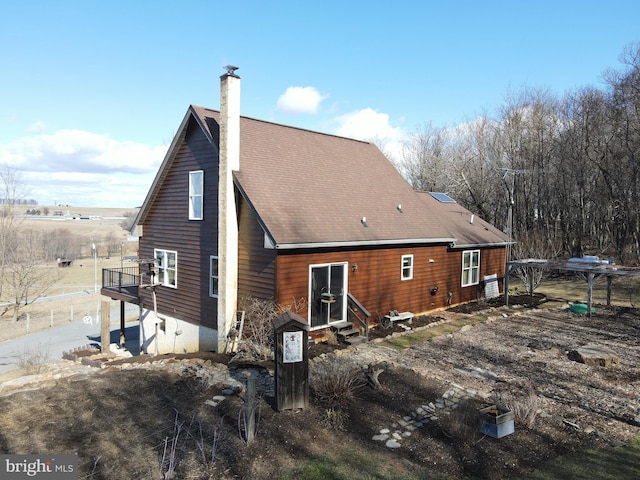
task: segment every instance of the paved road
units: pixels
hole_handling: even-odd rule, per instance
[[[20,359],[28,354],[44,361],[53,361],[61,359],[63,352],[88,345],[100,345],[100,323],[93,318],[86,321],[82,320],[58,326],[24,336],[20,338],[0,343],[0,374],[19,368]],[[134,354],[138,354],[139,344],[139,331],[137,322],[126,325],[125,333],[127,349]],[[120,327],[119,312],[112,312],[110,326],[111,334],[110,343],[119,343],[119,332]],[[113,318],[115,313],[118,318]]]

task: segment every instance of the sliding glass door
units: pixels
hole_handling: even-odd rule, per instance
[[[332,264],[314,265],[310,266],[310,274],[309,283],[310,287],[309,298],[309,315],[311,328],[316,328],[329,325],[329,324],[342,321],[346,319],[346,304],[345,299],[347,283],[347,263],[336,263]]]

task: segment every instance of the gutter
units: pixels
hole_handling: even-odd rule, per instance
[[[298,249],[323,248],[345,247],[368,246],[399,245],[406,244],[450,244],[454,242],[456,238],[431,238],[427,239],[422,238],[418,239],[401,239],[385,240],[355,241],[333,242],[288,243],[277,244],[275,248],[281,250]]]
[[[450,247],[453,249],[466,249],[482,247],[482,248],[487,247],[497,247],[511,245],[515,244],[517,242],[511,242],[507,241],[505,242],[494,242],[470,244],[459,244],[461,245],[452,244]]]

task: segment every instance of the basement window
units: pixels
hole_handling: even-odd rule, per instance
[[[480,250],[471,250],[467,251],[464,251],[462,257],[462,287],[480,284],[479,283],[480,263]]]
[[[203,182],[204,172],[200,170],[198,171],[193,171],[189,172],[189,220],[203,220]]]
[[[210,282],[209,293],[210,297],[218,297],[219,280],[218,267],[218,257],[211,255],[210,258]]]

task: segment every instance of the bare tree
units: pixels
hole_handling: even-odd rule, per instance
[[[21,180],[20,172],[6,165],[0,167],[0,262],[0,298],[3,298],[5,274],[6,269],[9,262],[10,253],[19,223],[15,216],[16,212],[16,205],[18,205],[22,197],[23,186]]]
[[[39,236],[35,231],[29,230],[20,233],[19,241],[15,241],[8,251],[7,262],[5,269],[5,287],[6,295],[11,298],[11,308],[14,322],[18,318],[19,312],[22,307],[33,302],[45,294],[48,289],[59,279],[59,272],[57,268],[43,264],[43,256],[40,248],[41,244]],[[9,307],[3,313],[7,312]]]
[[[636,259],[640,262],[640,236],[638,232],[640,225],[640,213],[637,208],[640,200],[640,42],[626,46],[620,58],[623,68],[620,72],[608,72],[607,80],[611,88],[611,99],[609,121],[613,129],[613,140],[605,170],[615,188],[612,194],[616,217],[612,224],[614,242],[618,256],[624,259],[626,246],[633,242],[636,254]]]
[[[514,245],[513,252],[514,259],[542,259],[557,258],[561,248],[556,244],[554,244],[541,233],[527,233]],[[528,267],[518,267],[515,272],[522,284],[525,290],[529,295],[533,295],[535,289],[542,281],[544,273],[543,269]]]
[[[560,99],[546,89],[524,88],[506,96],[504,103],[496,107],[494,117],[485,114],[454,129],[425,124],[406,141],[397,167],[416,190],[447,192],[468,209],[500,227],[504,224],[518,242],[531,243],[528,248],[536,250],[539,237],[555,247],[547,254],[581,256],[586,253],[613,256],[622,263],[632,260],[640,264],[640,124],[640,42],[627,46],[620,57],[622,68],[605,73],[606,88],[586,87],[567,93]]]
[[[121,223],[120,221],[120,226],[125,230],[128,232],[132,230],[136,217],[136,213],[134,212],[128,211],[123,213],[124,221],[123,219]]]
[[[498,138],[499,127],[497,123],[485,115],[464,124],[456,129],[456,137],[455,144],[452,148],[452,155],[453,159],[451,168],[452,194],[463,205],[486,220],[499,225],[505,225],[506,213],[504,195],[502,190],[501,173],[496,167],[496,159],[500,157]]]
[[[85,240],[81,235],[75,234],[66,228],[53,229],[51,234],[41,238],[43,256],[43,260],[48,262],[63,258],[69,260],[75,260],[81,255],[81,248]]]
[[[418,131],[412,134],[403,146],[402,158],[399,169],[415,190],[424,191],[450,192],[451,154],[447,132],[444,128],[437,128],[428,123]]]

